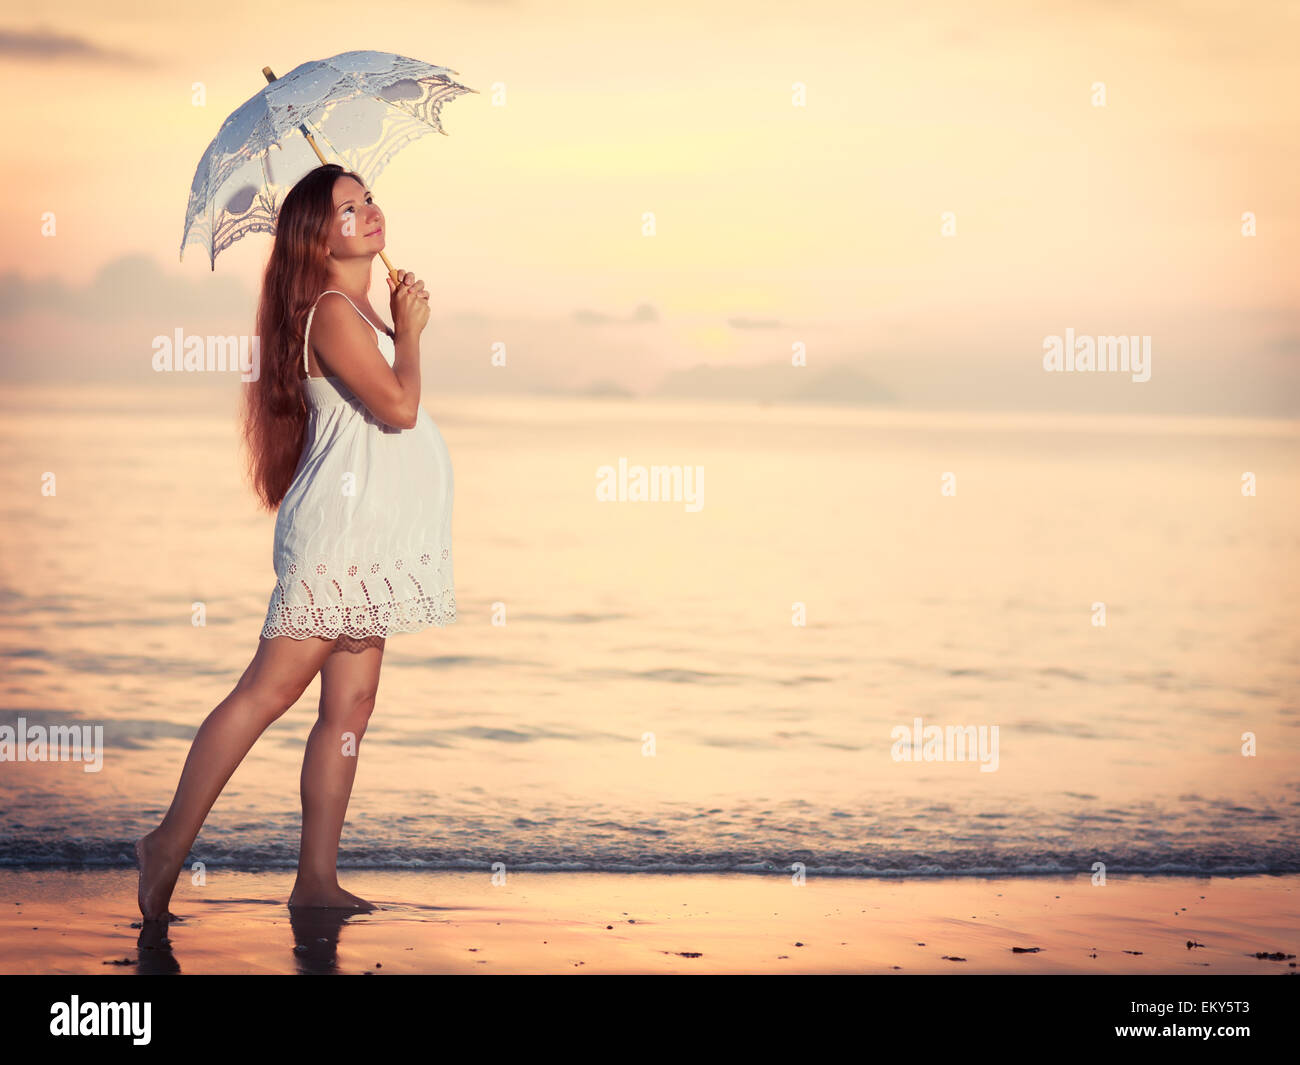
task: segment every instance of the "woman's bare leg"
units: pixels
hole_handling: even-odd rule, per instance
[[[384,646],[381,636],[358,641],[342,635],[321,669],[321,692],[318,719],[308,738],[301,778],[302,836],[298,874],[289,902],[289,906],[372,909],[371,903],[342,889],[338,883],[336,864],[341,833],[356,772],[360,743],[375,703]]]
[[[183,862],[214,803],[236,768],[264,730],[296,702],[332,651],[335,640],[278,638],[261,638],[254,658],[230,694],[208,715],[198,730],[186,760],[172,803],[158,828],[135,843],[140,872],[138,898],[141,913],[147,921],[169,917],[168,904]]]

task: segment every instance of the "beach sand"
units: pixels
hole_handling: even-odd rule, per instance
[[[1110,877],[1105,887],[1092,887],[1089,877],[883,879],[813,878],[796,887],[788,876],[513,872],[497,887],[486,872],[344,871],[341,885],[383,907],[372,913],[339,918],[318,910],[292,920],[286,902],[294,877],[292,870],[252,873],[210,870],[202,887],[183,875],[170,907],[176,916],[163,936],[151,925],[141,939],[134,870],[0,870],[0,970],[7,974],[240,973],[752,973],[1295,974],[1295,958],[1255,958],[1256,952],[1300,954],[1300,877]]]

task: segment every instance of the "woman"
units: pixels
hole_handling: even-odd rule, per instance
[[[359,176],[330,163],[308,173],[285,197],[264,279],[257,320],[262,372],[245,393],[244,423],[252,482],[267,509],[278,509],[274,555],[277,580],[255,656],[234,689],[206,718],[195,737],[169,810],[158,827],[136,843],[139,906],[145,920],[164,919],[181,866],[217,796],[260,734],[294,704],[318,672],[322,675],[319,714],[306,746],[301,782],[303,818],[299,867],[289,906],[374,908],[339,885],[335,859],[356,768],[357,748],[373,708],[386,635],[451,624],[456,618],[451,551],[452,470],[445,441],[420,403],[419,337],[430,315],[425,285],[408,272],[390,290],[391,332],[372,310],[367,295],[374,256],[385,244],[384,217]]]

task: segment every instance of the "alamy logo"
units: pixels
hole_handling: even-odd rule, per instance
[[[81,1002],[78,995],[72,995],[69,1002],[54,1002],[51,1006],[50,1034],[54,1036],[132,1036],[134,1045],[147,1045],[150,1041],[151,1003],[101,1002]]]
[[[918,761],[980,761],[980,772],[995,772],[998,767],[998,740],[999,726],[974,725],[941,727],[936,725],[923,726],[922,718],[916,717],[912,726],[898,725],[891,730],[891,737],[894,741],[890,756],[897,762]]]
[[[1151,336],[1075,336],[1072,328],[1067,328],[1064,336],[1050,335],[1044,338],[1043,369],[1049,372],[1129,372],[1133,382],[1147,382],[1151,374]]]
[[[619,457],[617,470],[608,464],[596,468],[596,499],[602,502],[685,502],[687,512],[698,512],[703,507],[703,466],[629,466],[626,457]]]
[[[260,336],[216,336],[186,335],[179,326],[170,338],[164,335],[154,336],[152,343],[153,350],[152,367],[157,372],[238,372],[244,382],[256,382],[260,375]]]
[[[0,725],[0,762],[85,761],[84,772],[100,772],[103,760],[103,726],[78,725],[28,726],[25,718],[19,715],[15,725]]]

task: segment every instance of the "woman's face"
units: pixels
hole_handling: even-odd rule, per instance
[[[333,257],[342,258],[367,255],[372,256],[385,246],[384,217],[369,191],[353,178],[343,175],[336,180],[333,188],[334,214],[326,245]]]

